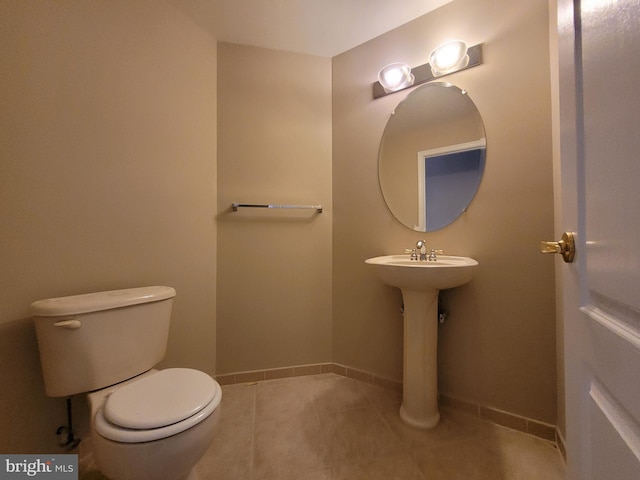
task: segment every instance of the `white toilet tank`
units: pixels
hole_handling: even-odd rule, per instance
[[[165,356],[172,305],[176,292],[172,287],[153,286],[86,294],[35,301],[31,306],[39,348],[46,393],[53,397],[67,396],[99,389],[115,384],[149,370]]]

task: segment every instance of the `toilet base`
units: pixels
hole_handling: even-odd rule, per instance
[[[220,415],[220,408],[217,408],[209,417],[190,429],[173,436],[150,442],[136,444],[114,442],[103,437],[92,429],[91,436],[92,453],[99,470],[106,476],[112,480],[199,480],[194,467],[210,446]]]

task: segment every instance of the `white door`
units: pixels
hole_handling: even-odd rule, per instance
[[[564,332],[568,478],[574,480],[640,480],[640,0],[558,0],[561,181],[562,203],[560,224],[563,230],[578,232],[575,263],[561,264],[562,274]]]

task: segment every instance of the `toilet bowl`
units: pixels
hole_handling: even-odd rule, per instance
[[[63,297],[37,301],[31,305],[37,336],[46,394],[53,397],[67,397],[79,394],[87,394],[91,414],[90,423],[91,452],[98,467],[110,480],[179,480],[196,478],[193,468],[209,447],[219,418],[222,393],[220,386],[212,377],[203,372],[187,368],[172,368],[157,370],[153,368],[164,356],[168,337],[170,315],[176,291],[170,287],[141,287],[136,288]]]
[[[195,475],[190,473],[193,467],[206,451],[211,443],[220,414],[221,388],[210,376],[196,370],[186,369],[167,369],[162,371],[152,370],[126,382],[88,394],[91,417],[91,442],[92,452],[101,472],[111,479],[123,480],[196,479]]]

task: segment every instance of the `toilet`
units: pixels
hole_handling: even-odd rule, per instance
[[[90,425],[91,451],[98,467],[110,480],[193,480],[197,477],[193,468],[209,447],[220,415],[221,389],[219,384],[206,373],[188,368],[153,369],[165,355],[173,300],[177,292],[171,287],[151,286],[39,300],[30,305],[35,325],[46,392],[50,397],[66,397],[86,393],[91,413]]]

